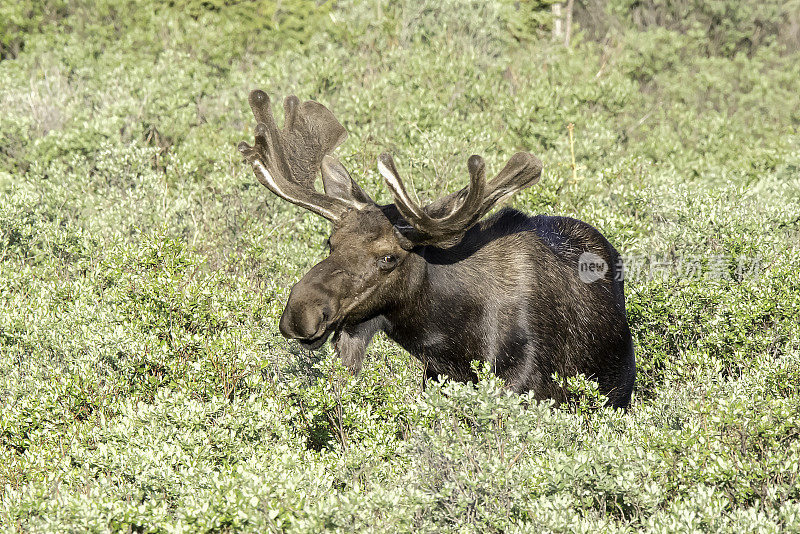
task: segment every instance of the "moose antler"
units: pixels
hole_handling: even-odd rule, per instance
[[[481,219],[494,205],[508,198],[518,191],[534,184],[541,176],[542,164],[539,159],[528,153],[521,152],[514,155],[502,170],[487,184],[485,177],[485,164],[483,158],[477,155],[471,156],[468,161],[468,169],[470,176],[470,183],[468,187],[444,197],[422,208],[412,201],[408,195],[391,156],[386,153],[379,155],[378,167],[393,194],[397,208],[413,229],[400,229],[402,234],[413,245],[441,243],[462,234]]]
[[[295,95],[287,97],[284,102],[285,118],[283,131],[277,129],[268,95],[260,90],[253,90],[249,96],[249,103],[257,122],[255,133],[255,144],[251,146],[245,142],[239,143],[238,149],[252,166],[256,178],[274,193],[284,199],[333,221],[340,219],[346,211],[355,207],[342,199],[331,197],[315,190],[314,181],[323,161],[347,136],[347,132],[330,111],[325,106],[313,101],[300,102]]]

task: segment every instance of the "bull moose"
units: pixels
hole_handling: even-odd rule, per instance
[[[554,372],[563,378],[581,373],[597,381],[610,406],[628,407],[635,378],[634,348],[626,317],[624,291],[618,252],[593,226],[572,218],[555,216],[530,216],[509,207],[481,221],[492,207],[539,180],[543,164],[532,154],[517,152],[492,180],[486,181],[484,160],[475,154],[468,159],[469,185],[422,208],[410,198],[390,154],[379,155],[378,168],[394,198],[394,204],[378,205],[359,187],[342,164],[330,155],[348,134],[328,108],[314,101],[301,102],[296,96],[286,97],[284,128],[277,128],[267,93],[255,89],[248,98],[257,123],[253,147],[243,141],[238,147],[260,182],[279,197],[328,219],[333,227],[328,242],[331,253],[294,284],[279,324],[281,334],[314,351],[329,339],[347,367],[357,374],[372,337],[380,330],[423,363],[427,379],[443,375],[462,382],[476,379],[471,361],[487,362],[514,392],[532,391],[536,398],[565,400],[564,386],[553,379]],[[591,277],[581,276],[581,259],[588,254],[602,266]],[[324,193],[317,191],[313,183],[321,170]]]

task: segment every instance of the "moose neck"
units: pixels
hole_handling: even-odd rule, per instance
[[[437,255],[442,251],[433,247],[424,247],[412,254],[406,261],[414,261],[409,270],[412,274],[408,281],[407,289],[385,314],[386,322],[384,329],[387,335],[412,354],[424,360],[435,356],[444,340],[455,339],[454,332],[461,328],[469,328],[471,316],[470,310],[471,296],[464,293],[464,286],[461,282],[461,270],[457,263],[438,261]]]
[[[424,249],[409,254],[405,261],[405,270],[402,288],[398,292],[392,302],[390,308],[385,315],[390,322],[401,327],[408,321],[420,310],[420,306],[424,305],[424,300],[429,296],[430,290],[429,270],[430,266],[424,256]]]

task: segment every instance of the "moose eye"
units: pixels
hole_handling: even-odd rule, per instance
[[[397,258],[393,255],[384,255],[379,259],[378,264],[380,269],[387,271],[392,269],[396,266]]]

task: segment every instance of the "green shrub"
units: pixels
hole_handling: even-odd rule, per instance
[[[800,197],[798,64],[785,29],[791,27],[791,3],[608,4],[617,26],[596,35],[584,16],[590,4],[575,3],[580,33],[570,50],[548,39],[549,2],[175,2],[82,0],[70,3],[6,3],[1,6],[0,123],[0,531],[391,531],[438,532],[559,531],[797,531],[800,523],[800,418],[800,279],[797,275]],[[422,201],[464,187],[468,155],[482,153],[492,174],[520,149],[537,153],[546,164],[541,183],[510,201],[527,212],[576,216],[598,227],[627,259],[626,303],[639,371],[633,404],[627,412],[606,409],[592,379],[568,378],[574,401],[561,407],[510,392],[485,368],[476,384],[428,381],[423,390],[421,365],[384,336],[375,338],[361,375],[351,377],[328,347],[313,354],[280,337],[277,325],[292,283],[323,256],[328,223],[276,198],[258,184],[234,148],[254,128],[245,95],[260,86],[278,102],[290,92],[328,104],[351,134],[336,154],[374,199],[391,201],[374,164],[378,153],[391,150]]]
[[[784,29],[795,21],[798,3],[793,0],[772,0],[765,2],[740,2],[728,0],[670,2],[659,0],[642,1],[616,0],[608,3],[607,10],[641,30],[660,28],[676,33],[672,35],[688,35],[703,54],[733,57],[740,52],[751,54],[760,47],[778,43],[782,36],[788,41],[797,37],[788,35],[788,29]]]
[[[16,58],[23,51],[27,41],[32,35],[42,31],[48,24],[57,24],[67,16],[70,11],[68,3],[62,0],[53,0],[39,1],[25,0],[18,2],[5,2],[0,5],[0,60]]]

